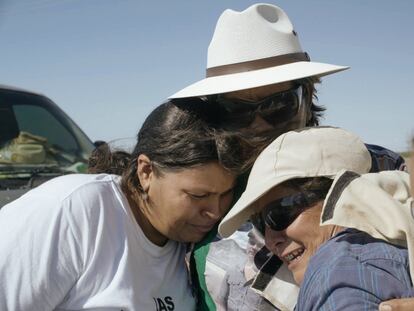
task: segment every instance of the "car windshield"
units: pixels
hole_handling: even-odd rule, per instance
[[[86,170],[87,159],[94,147],[91,141],[73,121],[55,104],[51,100],[44,96],[31,93],[0,88],[0,180],[18,175],[64,172],[81,172]]]

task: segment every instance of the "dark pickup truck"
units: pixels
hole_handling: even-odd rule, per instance
[[[0,85],[0,208],[9,202],[17,198],[29,190],[54,177],[66,174],[86,171],[88,157],[94,148],[94,144],[76,124],[53,102],[45,96],[21,89]]]

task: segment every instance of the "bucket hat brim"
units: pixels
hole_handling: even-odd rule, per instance
[[[228,237],[240,227],[244,223],[255,213],[255,209],[253,208],[253,204],[255,203],[263,196],[272,189],[286,181],[297,178],[313,177],[306,175],[301,176],[298,174],[293,175],[286,175],[266,181],[266,182],[259,184],[254,188],[244,192],[240,198],[224,218],[219,225],[218,231],[222,237]],[[324,176],[332,179],[335,174],[328,174]]]
[[[372,163],[370,152],[359,137],[342,129],[333,127],[311,127],[292,131],[281,135],[262,151],[256,160],[251,170],[245,190],[239,199],[219,224],[219,232],[223,237],[227,237],[235,231],[256,212],[260,210],[261,206],[255,206],[255,203],[275,187],[289,180],[301,178],[308,178],[323,177],[332,178],[341,170],[346,169],[361,174],[366,173],[371,169]]]

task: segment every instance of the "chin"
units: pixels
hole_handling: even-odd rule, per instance
[[[204,238],[206,234],[200,235],[195,235],[194,234],[187,236],[183,236],[177,237],[176,241],[184,243],[195,243],[199,242]]]
[[[196,243],[201,241],[206,235],[207,234],[204,234],[200,236],[194,236],[188,239],[187,240],[186,242]]]
[[[302,284],[304,275],[301,273],[294,273],[293,276],[294,279],[296,284],[299,286]]]

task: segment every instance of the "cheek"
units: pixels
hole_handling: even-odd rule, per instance
[[[161,187],[155,188],[154,186],[153,191],[153,198],[151,198],[151,206],[149,206],[149,212],[153,220],[164,227],[164,229],[173,227],[181,224],[185,222],[186,217],[190,217],[192,211],[189,205],[188,201],[186,197],[166,187]]]
[[[305,247],[308,258],[309,257],[313,256],[320,246],[326,242],[330,238],[331,226],[327,226],[319,227],[319,217],[316,221],[313,219],[309,219],[305,222],[301,222],[291,225],[286,231],[286,235],[299,244]]]
[[[307,248],[313,247],[315,243],[320,240],[320,234],[319,217],[315,217],[314,215],[302,213],[286,230],[286,236],[293,240],[302,244]]]
[[[168,210],[165,214],[166,218],[168,218],[170,223],[174,223],[174,225],[178,225],[183,224],[187,222],[193,218],[196,217],[198,209],[191,201],[190,199],[183,197],[178,197],[168,203]]]
[[[230,194],[225,196],[221,199],[220,206],[220,212],[223,214],[220,216],[223,216],[230,210],[232,201],[233,201],[233,194]]]

